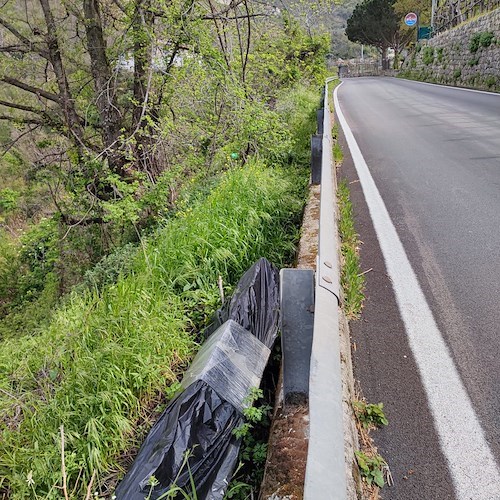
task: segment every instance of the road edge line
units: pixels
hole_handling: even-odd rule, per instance
[[[397,77],[398,80],[403,80],[420,84],[434,86],[442,88],[472,92],[476,93],[480,93],[488,95],[492,95],[500,97],[500,93],[482,90],[466,88],[443,84],[439,84],[430,82],[426,82],[402,77]]]

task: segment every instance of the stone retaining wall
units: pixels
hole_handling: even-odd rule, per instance
[[[400,75],[424,81],[500,92],[500,8],[496,10],[436,36],[430,40],[421,42],[403,63]]]

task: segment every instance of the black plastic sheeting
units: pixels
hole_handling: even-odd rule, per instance
[[[279,270],[265,258],[261,258],[245,273],[238,283],[232,297],[218,313],[218,326],[230,319],[234,320],[244,328],[252,333],[267,347],[271,348],[277,336],[280,304],[279,277]]]
[[[115,492],[117,499],[144,500],[151,493],[149,498],[156,499],[165,494],[174,484],[188,494],[191,493],[191,476],[196,486],[197,499],[215,499],[222,498],[238,457],[240,442],[232,433],[233,429],[241,425],[243,421],[241,414],[229,403],[220,398],[215,390],[202,381],[196,381],[170,403],[146,438],[133,465]],[[190,453],[189,466],[183,465],[186,452]],[[150,480],[152,475],[159,484],[152,488]]]
[[[237,462],[240,442],[233,434],[233,430],[243,423],[241,410],[244,405],[244,397],[261,377],[271,348],[277,335],[279,315],[279,271],[265,259],[260,259],[243,276],[237,286],[233,296],[218,313],[216,324],[217,332],[205,342],[193,362],[195,377],[200,377],[187,386],[167,407],[146,438],[132,466],[116,490],[116,499],[131,500],[158,499],[166,494],[174,485],[188,495],[192,494],[191,481],[195,486],[197,500],[222,500]],[[234,374],[252,372],[250,377],[243,376],[238,384],[228,384],[228,373]],[[167,498],[185,498],[181,492]],[[258,362],[251,362],[256,356],[264,357]],[[260,342],[245,337],[254,335]],[[241,386],[246,384],[246,390],[242,391]],[[156,485],[152,487],[153,477]],[[233,321],[244,328],[239,328]],[[186,464],[186,453],[189,457]]]

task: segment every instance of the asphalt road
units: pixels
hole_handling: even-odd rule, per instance
[[[341,175],[349,180],[361,241],[361,263],[367,279],[367,298],[362,319],[352,325],[355,373],[369,402],[384,402],[390,426],[375,433],[375,441],[382,455],[389,461],[395,485],[384,489],[383,499],[420,500],[461,499],[500,500],[499,464],[500,460],[500,96],[389,78],[346,79],[338,91],[340,108],[356,140],[415,275],[444,346],[453,366],[440,374],[439,348],[432,360],[426,360],[425,349],[419,353],[419,346],[429,343],[424,331],[421,339],[412,334],[403,310],[422,310],[410,300],[398,298],[396,279],[405,284],[406,274],[398,274],[398,263],[388,263],[389,251],[382,251],[380,231],[372,217],[376,211],[367,205],[366,187],[354,165],[344,138],[345,160]],[[451,374],[456,369],[456,380]]]

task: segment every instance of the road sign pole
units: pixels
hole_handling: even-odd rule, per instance
[[[416,12],[417,16],[416,31],[416,44],[418,44],[419,39],[420,21],[420,11],[418,11]]]
[[[417,44],[418,42],[418,37],[419,17],[419,13],[417,14],[414,12],[410,12],[405,16],[404,21],[407,26],[412,27],[416,26],[417,28],[416,33]]]

